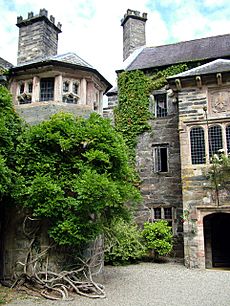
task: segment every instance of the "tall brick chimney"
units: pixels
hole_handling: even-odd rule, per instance
[[[18,54],[17,63],[20,64],[26,63],[35,60],[44,58],[48,56],[56,55],[58,46],[58,34],[61,33],[61,24],[59,23],[55,26],[55,19],[52,15],[48,19],[48,11],[45,9],[41,9],[39,15],[34,16],[33,12],[28,12],[28,18],[24,20],[22,16],[17,17],[17,25],[19,29]]]
[[[145,24],[147,20],[147,13],[143,13],[142,16],[139,11],[136,11],[128,9],[126,14],[125,14],[123,19],[121,21],[121,25],[123,28],[123,61],[137,48],[145,45],[146,43],[145,28]]]

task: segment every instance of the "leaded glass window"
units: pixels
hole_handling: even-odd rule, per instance
[[[227,153],[230,153],[230,126],[229,124],[226,128],[226,135],[227,149]]]
[[[195,127],[191,129],[190,133],[190,137],[191,153],[192,164],[203,164],[206,162],[205,153],[205,142],[204,131],[202,127]]]
[[[222,131],[221,127],[218,125],[214,125],[216,126],[211,126],[208,131],[209,143],[209,156],[211,157],[215,154],[220,154],[220,150],[224,149],[223,148]]]
[[[168,115],[167,104],[167,97],[166,93],[164,94],[158,94],[154,96],[156,108],[156,117],[166,117]]]
[[[42,78],[40,82],[40,101],[46,101],[53,100],[54,96],[54,78]]]

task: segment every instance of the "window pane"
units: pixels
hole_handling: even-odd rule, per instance
[[[154,219],[161,219],[161,208],[154,208]]]
[[[204,132],[203,128],[199,127],[196,127],[191,129],[190,134],[191,153],[192,164],[203,164],[206,162],[205,157],[205,143]]]
[[[25,86],[23,82],[22,84],[20,84],[19,90],[20,94],[24,93],[24,90]]]
[[[164,217],[165,219],[169,219],[172,220],[172,208],[170,207],[166,208],[164,208]]]
[[[43,78],[45,79],[41,79],[40,84],[40,100],[43,101],[53,100],[54,96],[54,78]]]
[[[78,90],[79,86],[78,83],[73,83],[72,90],[74,94],[78,94]]]
[[[69,84],[66,80],[63,84],[63,92],[68,92],[69,90]]]
[[[154,148],[154,171],[157,172],[168,172],[168,148],[165,146],[161,147],[161,146]]]
[[[226,135],[227,149],[227,153],[230,153],[230,125],[226,127]]]
[[[31,93],[32,93],[33,85],[31,82],[29,83],[28,84],[28,92]]]
[[[156,111],[156,116],[159,117],[163,117],[167,116],[167,98],[166,94],[158,94],[160,95],[155,95]]]
[[[222,131],[220,126],[213,126],[209,128],[209,133],[208,131],[209,137],[209,155],[211,158],[213,154],[218,154],[220,153],[219,150],[223,149],[222,136]]]

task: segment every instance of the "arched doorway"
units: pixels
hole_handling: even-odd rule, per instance
[[[215,213],[205,217],[203,222],[204,228],[205,255],[206,267],[210,268],[211,267],[230,267],[230,214],[226,213]]]

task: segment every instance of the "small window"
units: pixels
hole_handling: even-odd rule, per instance
[[[154,148],[153,154],[154,162],[154,172],[158,173],[159,172],[168,172],[168,146],[157,146],[155,147]]]
[[[53,100],[54,96],[54,78],[42,78],[40,82],[40,101],[46,101]]]
[[[167,104],[167,97],[166,93],[164,94],[158,94],[154,96],[156,108],[156,117],[166,117],[168,115]]]
[[[224,149],[223,148],[222,134],[222,130],[220,126],[218,125],[214,126],[211,126],[208,131],[209,143],[209,154],[210,158],[215,154],[220,154],[220,150]]]
[[[28,82],[28,93],[32,93],[33,87],[33,85],[31,81],[29,84]]]
[[[74,94],[78,94],[79,86],[79,84],[75,82],[74,82],[72,86],[72,90]]]
[[[70,82],[67,81],[63,82],[63,92],[69,92],[69,83]]]
[[[230,125],[226,127],[226,137],[227,149],[227,153],[230,154]]]
[[[202,127],[195,127],[191,129],[190,134],[191,155],[192,164],[203,164],[206,162],[205,153],[205,142],[204,131]]]
[[[171,207],[151,207],[149,210],[150,213],[149,222],[155,222],[161,220],[165,220],[167,221],[169,226],[173,226],[173,208]]]
[[[19,93],[22,94],[24,93],[25,89],[25,85],[26,84],[22,83],[19,85]]]

